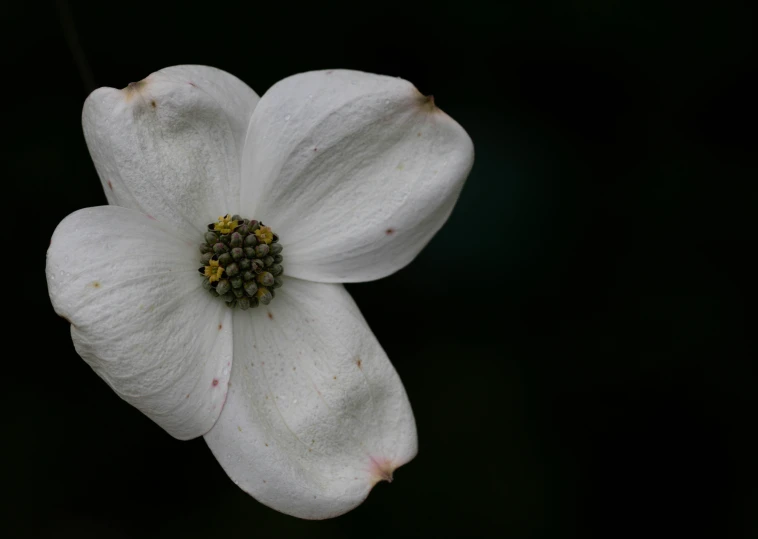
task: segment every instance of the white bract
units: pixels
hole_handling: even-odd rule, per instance
[[[75,350],[115,392],[179,440],[203,436],[230,478],[257,500],[281,512],[304,518],[329,518],[348,511],[362,502],[374,484],[414,457],[418,448],[414,418],[399,376],[341,283],[378,279],[399,270],[414,258],[448,218],[473,162],[473,145],[464,130],[405,80],[340,69],[299,74],[276,83],[261,99],[240,80],[218,69],[200,66],[178,66],[161,70],[122,90],[102,87],[91,94],[83,107],[84,134],[110,205],[78,210],[58,225],[48,250],[46,276],[55,312],[69,320]],[[278,234],[285,253],[283,284],[270,304],[245,311],[230,308],[202,288],[198,248],[209,223],[228,213],[266,222]]]

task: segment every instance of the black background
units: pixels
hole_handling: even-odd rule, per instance
[[[16,537],[354,537],[502,535],[509,537],[758,537],[756,406],[755,326],[747,323],[756,273],[756,115],[755,29],[747,3],[584,2],[463,2],[230,4],[226,2],[10,4],[3,7],[3,201],[14,210],[6,224],[4,269],[11,334],[6,336],[2,457],[5,523]],[[396,473],[395,483],[378,485],[363,506],[342,517],[324,522],[301,521],[272,511],[241,492],[226,476],[202,440],[179,442],[117,398],[74,352],[66,324],[51,309],[44,280],[44,255],[55,225],[72,210],[106,203],[81,134],[80,110],[88,91],[97,86],[122,87],[163,67],[185,63],[210,64],[235,74],[261,94],[280,78],[309,69],[348,68],[406,77],[467,129],[477,149],[476,163],[455,211],[442,231],[411,265],[387,279],[348,287],[402,377],[415,411],[420,440],[419,457]]]

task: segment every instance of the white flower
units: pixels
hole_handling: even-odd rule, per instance
[[[390,478],[394,469],[414,458],[417,448],[414,418],[400,379],[341,283],[381,279],[408,264],[444,223],[451,211],[473,162],[473,145],[464,130],[405,80],[345,70],[310,72],[289,77],[273,86],[261,99],[237,78],[211,67],[178,66],[161,70],[122,90],[101,87],[89,96],[82,111],[85,137],[110,205],[80,210],[65,218],[55,230],[48,253],[46,273],[50,296],[56,312],[69,321],[76,351],[118,394],[179,440],[203,436],[230,478],[257,500],[283,513],[313,519],[333,517],[360,505],[376,482]],[[273,228],[283,247],[283,284],[270,304],[249,310],[231,309],[202,287],[198,247],[209,224],[227,213],[258,220]],[[392,316],[402,317],[402,303],[414,298],[388,299]],[[413,320],[401,320],[400,327],[412,331]]]

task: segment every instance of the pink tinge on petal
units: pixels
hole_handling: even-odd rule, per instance
[[[394,464],[391,460],[384,457],[372,457],[370,457],[370,464],[369,471],[371,475],[372,485],[382,481],[386,481],[390,483],[393,481],[393,472],[398,466]]]

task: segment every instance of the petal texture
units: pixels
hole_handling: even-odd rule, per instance
[[[274,85],[262,98],[252,116],[243,157],[242,207],[255,209],[254,215],[275,229],[286,248],[286,273],[299,278],[324,282],[350,282],[376,279],[397,271],[412,260],[448,218],[473,163],[473,144],[464,130],[408,82],[401,79],[352,71],[336,70],[297,74]]]
[[[82,121],[86,141],[110,204],[136,209],[166,222],[181,224],[188,232],[203,231],[207,223],[228,212],[237,213],[240,188],[240,158],[247,127],[258,98],[252,90],[235,77],[218,69],[202,66],[175,66],[153,73],[142,81],[131,84],[122,90],[100,87],[88,97],[84,106]]]
[[[343,286],[288,279],[272,303],[253,312],[234,312],[235,357],[229,394],[221,416],[205,438],[212,451],[231,478],[244,490],[263,503],[279,511],[302,518],[319,519],[333,517],[348,511],[362,502],[377,481],[391,478],[392,471],[416,456],[417,444],[414,418],[400,379],[354,303]]]
[[[51,299],[56,312],[70,322],[72,338],[77,352],[122,398],[139,409],[176,438],[189,439],[206,433],[218,417],[226,396],[232,360],[232,317],[229,309],[202,289],[196,247],[178,238],[170,227],[133,210],[112,206],[81,209],[63,220],[54,233],[47,256],[46,276]]]

